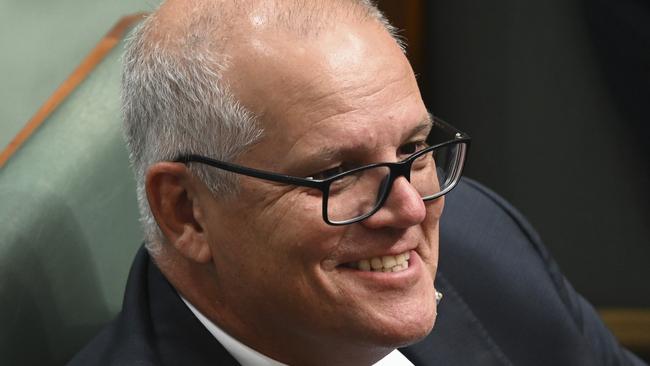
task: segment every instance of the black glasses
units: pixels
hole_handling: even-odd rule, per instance
[[[433,127],[426,141],[425,147],[399,162],[389,163],[376,163],[348,170],[323,179],[296,177],[246,167],[193,154],[179,156],[175,161],[187,164],[193,162],[205,164],[235,173],[266,180],[288,184],[313,188],[322,191],[322,218],[329,225],[347,225],[363,220],[377,212],[385,202],[396,179],[404,176],[416,190],[424,201],[431,201],[444,195],[455,187],[461,176],[468,149],[471,141],[470,137],[435,116],[432,120]]]

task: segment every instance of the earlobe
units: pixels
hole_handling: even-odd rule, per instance
[[[201,209],[197,197],[195,182],[188,170],[183,164],[167,162],[161,162],[153,165],[148,169],[145,182],[147,197],[151,211],[160,229],[172,248],[184,257],[195,262],[204,263],[211,261],[211,252],[204,228],[199,217]]]

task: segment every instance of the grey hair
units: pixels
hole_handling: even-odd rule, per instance
[[[223,72],[228,68],[229,58],[225,51],[225,36],[215,36],[215,30],[223,30],[226,23],[222,18],[210,17],[211,11],[196,8],[188,16],[182,32],[160,32],[156,12],[143,21],[134,31],[132,37],[128,41],[123,59],[122,100],[123,131],[136,181],[138,203],[147,249],[154,255],[159,252],[166,240],[151,212],[145,190],[146,169],[157,162],[174,160],[181,154],[198,154],[225,161],[231,161],[262,137],[263,131],[257,117],[235,98],[222,78]],[[189,164],[190,171],[204,183],[214,195],[231,196],[237,192],[236,176],[201,164]],[[404,51],[405,44],[397,32],[371,0],[350,0],[352,4],[366,13],[362,17],[376,20],[389,32]]]

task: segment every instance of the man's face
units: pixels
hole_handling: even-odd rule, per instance
[[[403,177],[396,181],[383,208],[365,221],[345,226],[329,226],[323,220],[321,214],[322,197],[319,191],[241,176],[241,192],[232,200],[216,199],[210,203],[205,218],[213,224],[207,231],[223,306],[237,319],[229,330],[245,341],[253,343],[273,332],[280,338],[302,339],[306,343],[354,342],[390,348],[417,340],[429,332],[434,323],[436,311],[433,282],[437,265],[438,243],[438,222],[443,206],[442,199],[424,204],[415,190]],[[345,169],[377,162],[396,162],[410,154],[409,144],[424,140],[427,131],[421,128],[427,116],[413,73],[406,59],[388,34],[372,23],[343,24],[312,39],[290,41],[285,35],[253,34],[235,52],[226,76],[238,98],[261,118],[264,135],[261,141],[241,156],[237,164],[295,176],[308,176],[341,166]],[[372,272],[353,268],[362,259],[409,254],[408,269],[395,272]]]

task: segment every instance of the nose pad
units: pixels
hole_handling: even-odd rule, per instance
[[[404,177],[410,183],[410,176],[411,170],[410,164],[405,164],[400,166],[392,168],[394,169],[391,173],[392,176],[397,178],[390,179],[390,176],[386,176],[381,180],[380,185],[376,199],[376,202],[378,202],[384,197],[388,194],[390,194],[390,191],[395,181],[401,177]]]
[[[385,196],[387,192],[386,191],[391,188],[389,187],[390,181],[389,176],[385,176],[380,183],[380,187],[377,193],[376,202],[378,202]]]
[[[400,176],[391,182],[387,177],[382,180],[380,194],[388,194],[381,208],[374,214],[364,221],[369,227],[377,228],[384,226],[390,226],[404,228],[416,225],[424,221],[426,214],[426,208],[420,195],[404,176]]]

